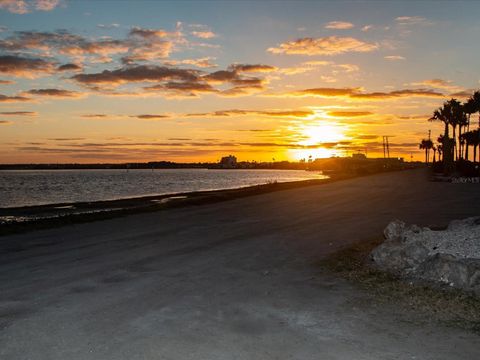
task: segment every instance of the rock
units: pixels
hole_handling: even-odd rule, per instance
[[[446,229],[441,231],[434,231],[428,228],[421,228],[415,225],[408,225],[398,220],[393,221],[384,229],[385,241],[371,252],[370,257],[374,265],[381,270],[388,272],[409,280],[427,281],[446,285],[475,293],[480,296],[480,217],[452,221]]]

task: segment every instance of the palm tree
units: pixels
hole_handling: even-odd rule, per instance
[[[470,132],[472,133],[471,137],[471,141],[472,141],[471,145],[473,145],[474,149],[473,153],[474,155],[474,164],[476,161],[477,148],[480,144],[480,129],[477,129]]]
[[[444,145],[439,144],[438,146],[437,144],[437,149],[439,157],[439,162],[442,162],[443,146]]]
[[[425,163],[428,164],[429,162],[429,152],[433,147],[433,142],[429,139],[422,139],[419,145],[419,148],[425,150]]]
[[[473,113],[477,112],[473,98],[474,97],[470,97],[463,105],[464,111],[467,116],[467,127],[466,132],[470,131],[470,117]]]
[[[448,101],[451,111],[451,116],[449,120],[449,123],[452,127],[453,143],[455,159],[456,160],[458,159],[458,155],[457,150],[458,149],[456,137],[456,130],[457,126],[461,127],[464,115],[461,103],[455,99],[452,98],[452,99]]]
[[[479,114],[479,129],[480,127],[480,91],[475,91],[471,97],[470,98],[473,104],[474,110],[474,112],[478,112]]]
[[[466,160],[468,160],[468,148],[469,146],[473,146],[474,150],[473,151],[473,161],[475,164],[477,157],[477,148],[480,144],[480,129],[476,129],[465,133],[463,135],[464,138],[466,143]]]
[[[444,171],[446,173],[450,173],[453,169],[453,153],[449,136],[449,126],[452,121],[453,116],[452,113],[452,107],[451,103],[447,101],[443,105],[443,106],[434,111],[433,116],[428,121],[440,121],[444,123],[444,133],[442,137],[442,147]]]
[[[461,140],[462,138],[462,128],[466,128],[469,121],[469,119],[466,112],[463,104],[460,104],[455,110],[455,114],[456,121],[459,127],[458,138],[458,149],[457,153],[458,153],[457,159],[462,159],[463,157],[463,144]]]
[[[467,131],[461,135],[461,144],[462,142],[465,146],[465,155],[464,157],[467,162],[468,160],[468,154],[469,156],[468,150],[470,145],[472,145],[471,138],[471,132]]]

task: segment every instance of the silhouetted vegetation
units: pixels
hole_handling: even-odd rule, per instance
[[[480,150],[479,146],[480,136],[480,91],[475,91],[472,95],[466,102],[462,103],[453,98],[445,102],[441,107],[434,111],[432,116],[428,121],[441,121],[444,125],[444,133],[437,138],[438,143],[436,147],[430,140],[423,140],[420,144],[420,148],[425,150],[426,154],[425,161],[428,165],[429,161],[428,151],[433,148],[434,154],[434,171],[450,174],[456,170],[463,174],[467,174],[478,177],[479,173],[477,160],[480,160],[480,154],[477,158],[477,150]],[[478,112],[478,125],[477,129],[471,129],[472,125],[472,115]],[[440,163],[435,164],[435,152],[438,151]]]

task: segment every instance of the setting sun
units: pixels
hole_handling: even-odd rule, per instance
[[[324,121],[319,121],[314,124],[302,125],[297,129],[299,141],[298,142],[300,148],[294,149],[290,151],[292,157],[297,160],[312,158],[323,158],[342,155],[346,152],[338,146],[343,142],[347,141],[349,139],[344,135],[345,128],[338,124],[331,123]]]
[[[306,140],[300,142],[300,144],[308,146],[325,143],[335,143],[345,139],[345,136],[342,131],[341,127],[335,124],[330,124],[322,121],[314,125],[306,125],[301,129],[301,133]]]

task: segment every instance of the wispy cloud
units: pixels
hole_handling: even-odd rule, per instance
[[[304,55],[312,56],[315,55],[335,55],[350,52],[369,52],[378,49],[378,44],[370,43],[351,37],[346,37],[328,36],[330,37],[314,38],[303,38],[279,44],[278,47],[271,47],[266,50],[274,54]]]
[[[274,94],[268,96],[274,96],[287,97],[291,96],[296,97],[336,97],[363,100],[381,100],[403,98],[420,97],[441,98],[445,96],[445,94],[429,89],[405,89],[388,92],[365,92],[360,88],[311,88],[280,94]]]
[[[397,61],[406,60],[406,58],[402,56],[398,55],[390,55],[383,57],[387,60],[392,61]]]
[[[138,115],[132,115],[129,117],[133,117],[138,119],[147,120],[156,120],[170,118],[170,116],[165,114],[142,114]]]
[[[27,111],[7,111],[5,112],[0,112],[0,116],[37,116],[38,114],[37,112]]]
[[[431,25],[434,23],[433,22],[424,17],[420,16],[400,16],[395,19],[396,23],[400,25],[415,25],[419,24],[424,25]]]
[[[337,117],[361,117],[366,116],[373,115],[373,112],[369,111],[329,111],[326,113],[330,116]]]
[[[15,14],[25,14],[30,12],[34,10],[45,11],[50,11],[56,8],[60,4],[60,0],[0,0],[0,8]]]
[[[192,33],[191,34],[196,37],[203,39],[209,39],[217,37],[217,36],[214,32],[210,31],[192,31]]]
[[[463,89],[459,87],[454,85],[451,80],[447,80],[436,78],[434,79],[429,79],[411,83],[411,85],[418,86],[426,86],[434,88],[450,90],[451,91],[458,91]]]
[[[0,102],[7,102],[5,103],[14,102],[27,102],[33,100],[30,98],[22,96],[18,96],[14,95],[15,96],[10,96],[2,94],[0,94]]]
[[[120,26],[120,24],[116,23],[112,23],[110,24],[98,24],[97,27],[103,29],[108,29],[119,28]]]
[[[47,89],[33,89],[26,91],[25,90],[25,94],[37,96],[49,97],[60,98],[79,98],[87,95],[86,94],[81,92],[80,92],[61,89],[49,88],[45,88]]]
[[[201,58],[194,59],[172,60],[174,59],[170,60],[164,62],[165,65],[169,66],[188,65],[195,66],[201,68],[211,68],[218,67],[218,65],[214,62],[216,58],[212,57],[205,57]]]
[[[218,110],[213,112],[199,113],[191,113],[185,114],[185,116],[196,117],[218,117],[241,116],[249,116],[253,115],[271,117],[299,118],[303,118],[314,115],[316,113],[312,110],[308,109],[284,109],[280,110],[276,109],[258,110],[234,109],[228,109],[224,110]]]
[[[325,26],[326,29],[341,29],[339,30],[352,29],[354,26],[354,24],[350,23],[351,22],[339,21],[332,21],[328,23]]]

